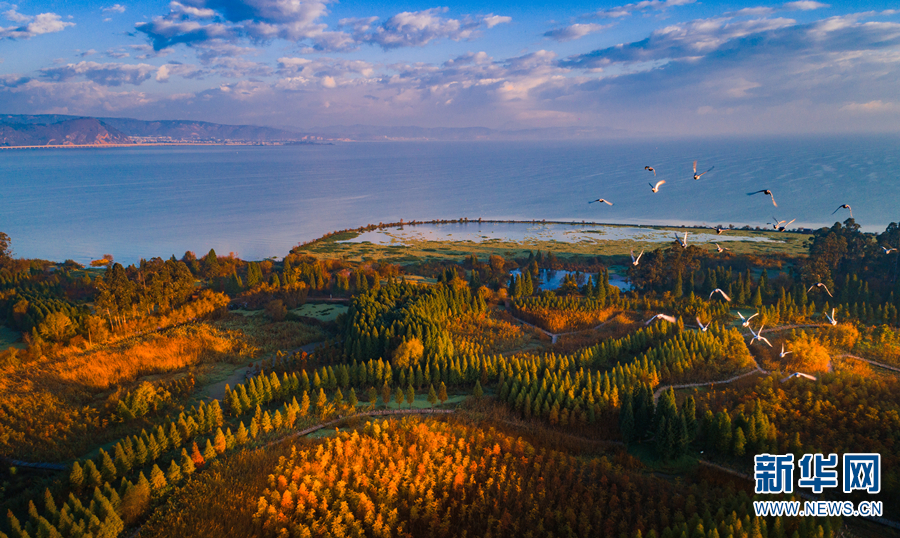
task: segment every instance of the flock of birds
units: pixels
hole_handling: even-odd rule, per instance
[[[764,325],[760,325],[759,329],[754,331],[750,324],[751,319],[759,315],[758,312],[746,318],[738,311],[742,326],[749,329],[751,338],[751,345],[757,341],[773,347],[770,341],[762,335]],[[782,232],[797,219],[779,220],[773,216],[773,229]],[[678,322],[674,316],[660,313],[647,320],[645,325],[650,325],[654,320],[659,319],[672,323]],[[749,197],[761,193],[770,197],[774,207],[778,207],[773,193],[769,188],[747,193]],[[811,292],[815,289],[827,293],[829,297],[834,297],[824,283],[819,282],[810,287],[807,292]],[[687,248],[688,238],[688,232],[685,232],[683,239],[675,233],[674,239],[681,248]],[[693,163],[693,179],[698,180],[705,174],[713,170],[714,166],[701,173],[697,173],[697,163],[696,159]],[[725,300],[731,303],[731,298],[721,289],[716,288],[709,295],[710,301],[717,292]],[[832,308],[831,314],[824,314],[830,324],[835,327],[838,323],[835,313],[836,309]],[[658,193],[665,180],[660,180],[655,183],[649,183],[652,193]],[[632,249],[631,254],[632,265],[637,267],[644,252],[643,249],[636,257]],[[831,214],[833,215],[843,209],[848,210],[853,219],[852,207],[848,204],[842,204]],[[711,322],[704,325],[698,317],[696,321],[700,332],[707,332]],[[589,204],[598,202],[612,206],[613,202],[603,198],[599,198],[588,202]],[[889,254],[899,249],[882,246],[884,254]],[[731,250],[715,243],[717,252],[720,253]],[[782,343],[780,359],[793,352],[785,350]],[[645,171],[652,172],[656,178],[656,169],[651,166],[644,166]],[[716,235],[720,235],[727,230],[716,226]]]

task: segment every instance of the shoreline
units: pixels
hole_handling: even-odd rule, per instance
[[[334,145],[333,142],[311,143],[271,143],[249,142],[149,142],[147,143],[117,144],[83,144],[79,145],[71,144],[40,145],[18,146],[0,146],[0,150],[37,149],[93,149],[116,148],[133,148],[149,146],[201,146],[205,147],[212,146],[305,146]]]

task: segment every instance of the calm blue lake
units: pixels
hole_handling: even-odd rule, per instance
[[[868,231],[881,231],[891,221],[900,221],[899,138],[895,136],[689,140],[678,141],[349,143],[330,146],[241,147],[163,147],[0,151],[0,230],[11,236],[16,255],[56,260],[73,259],[82,263],[109,253],[122,262],[194,251],[201,254],[213,248],[221,255],[232,251],[246,260],[285,255],[293,246],[333,230],[387,221],[467,218],[582,221],[634,224],[731,224],[763,227],[774,218],[797,221],[792,226],[819,227],[849,217],[846,210],[830,215],[840,204],[851,204],[855,219]],[[657,168],[657,180],[667,180],[658,193],[649,191],[653,174],[644,170],[646,164]],[[696,158],[702,171],[714,165],[714,170],[694,182],[691,165]],[[747,197],[746,192],[765,188],[773,190],[778,208],[763,194]],[[615,205],[586,203],[602,196]]]

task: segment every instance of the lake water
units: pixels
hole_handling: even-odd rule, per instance
[[[381,222],[467,218],[578,221],[633,224],[761,226],[773,219],[796,220],[793,226],[820,227],[848,217],[846,210],[830,215],[838,205],[848,203],[865,231],[882,231],[889,222],[898,221],[900,138],[893,136],[690,140],[679,141],[553,142],[351,143],[328,146],[240,147],[163,147],[0,151],[0,230],[10,235],[16,256],[85,262],[108,253],[124,263],[155,256],[181,256],[187,249],[202,254],[213,248],[221,255],[233,251],[245,260],[284,255],[295,245],[334,230]],[[647,184],[654,176],[642,168],[651,164],[666,182],[655,195]],[[697,182],[691,179],[694,158],[702,169],[716,167]],[[745,193],[765,188],[773,189],[778,207],[762,194],[749,197]],[[613,206],[586,203],[600,197],[612,200]]]
[[[585,284],[589,275],[592,279],[596,278],[596,274],[584,273],[577,273],[573,271],[544,269],[539,269],[539,283],[538,288],[543,291],[548,290],[552,291],[558,289],[562,284],[565,277],[571,274],[576,275],[579,287]],[[630,291],[633,287],[623,276],[611,272],[609,276],[609,283],[614,286],[618,287],[622,291]],[[511,276],[517,276],[521,274],[521,270],[516,269],[509,272]]]

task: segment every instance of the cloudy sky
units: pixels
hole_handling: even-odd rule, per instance
[[[302,130],[334,125],[403,125],[510,129],[571,126],[624,129],[636,134],[899,132],[900,126],[900,12],[895,1],[702,2],[698,0],[645,0],[631,4],[575,0],[560,7],[532,0],[460,1],[258,0],[187,0],[108,3],[42,0],[0,4],[0,113],[55,113],[259,124]]]

